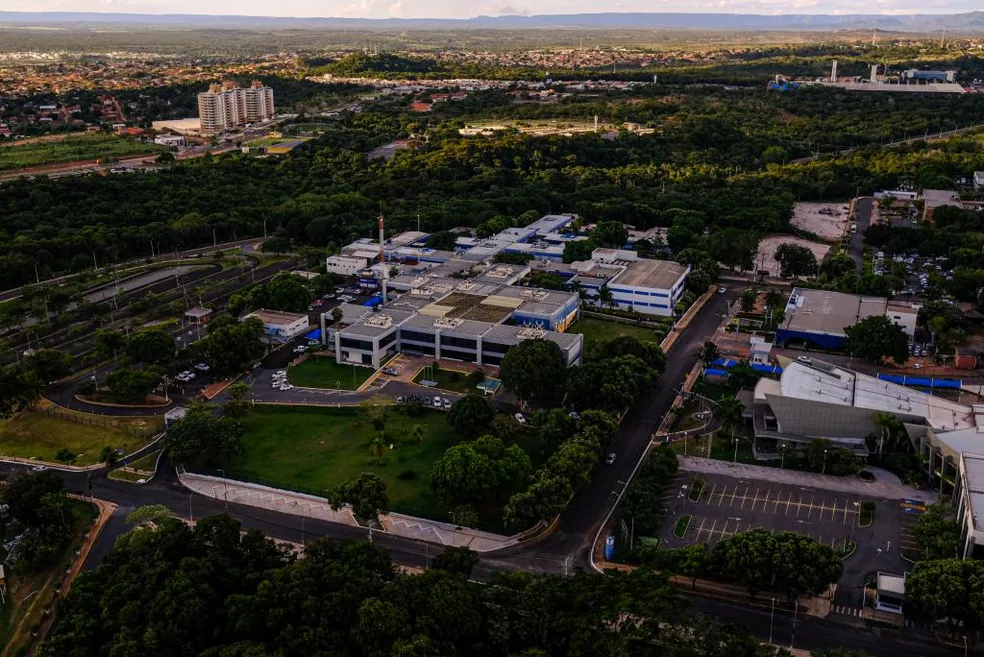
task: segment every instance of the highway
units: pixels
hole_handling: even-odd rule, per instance
[[[578,567],[589,570],[589,554],[595,537],[650,442],[650,436],[672,402],[678,388],[695,361],[698,347],[717,330],[727,303],[737,298],[736,290],[723,295],[714,295],[685,331],[668,355],[665,371],[656,390],[629,412],[611,449],[619,456],[613,466],[601,466],[591,483],[577,493],[552,533],[523,545],[483,555],[472,576],[484,581],[496,570],[525,571],[563,575]],[[140,485],[108,480],[103,472],[60,471],[69,490],[89,492],[95,497],[116,502],[119,507],[87,559],[86,567],[95,567],[109,553],[117,536],[129,529],[124,520],[126,514],[147,504],[163,504],[182,517],[194,519],[226,512],[240,521],[245,529],[258,529],[270,537],[296,542],[324,537],[346,540],[369,540],[369,530],[234,504],[193,494],[179,484],[172,465],[162,461],[159,475],[153,481]],[[931,635],[913,630],[888,633],[834,620],[799,617],[795,634],[795,647],[815,649],[836,646],[863,648],[875,657],[932,657],[957,654],[936,642]],[[770,621],[770,611],[747,603],[689,597],[695,611],[743,626],[765,641],[771,629],[777,645],[789,645],[794,620],[778,612]],[[439,546],[374,531],[371,540],[390,553],[395,563],[411,566],[426,566],[442,550]],[[27,467],[3,463],[0,472],[10,473]]]

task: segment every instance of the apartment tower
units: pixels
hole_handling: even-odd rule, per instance
[[[272,89],[263,85],[258,81],[254,81],[249,88],[242,88],[233,82],[226,82],[210,85],[209,90],[198,95],[199,112],[201,123],[201,129],[204,134],[214,134],[249,123],[271,119],[275,113]]]

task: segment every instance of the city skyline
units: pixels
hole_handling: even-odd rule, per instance
[[[610,3],[594,0],[542,0],[538,2],[527,0],[484,0],[478,3],[460,3],[447,0],[330,0],[326,2],[302,0],[291,4],[289,11],[277,11],[277,7],[257,0],[217,0],[206,5],[190,0],[101,0],[95,8],[89,0],[11,0],[4,10],[24,12],[60,12],[223,15],[312,18],[323,17],[384,19],[391,18],[467,19],[482,16],[519,16],[560,14],[641,12],[646,13],[723,13],[777,15],[801,14],[818,15],[866,14],[879,15],[944,14],[978,11],[981,7],[978,0],[878,0],[862,9],[850,0],[661,0],[656,3],[644,0],[626,0]]]

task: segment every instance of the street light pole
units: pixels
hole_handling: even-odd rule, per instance
[[[825,474],[826,462],[827,454],[828,450],[824,448],[823,459],[822,474]]]
[[[189,492],[189,521],[194,523],[192,506],[193,492]]]
[[[225,510],[228,514],[228,499],[227,495],[228,489],[228,482],[225,473],[223,469],[217,469],[222,475],[224,487],[224,500]]]
[[[784,443],[780,445],[781,457],[781,469],[784,469],[784,458],[787,445]]]
[[[735,462],[736,464],[737,458],[738,439],[737,437],[733,437],[734,447],[734,457],[733,462]]]

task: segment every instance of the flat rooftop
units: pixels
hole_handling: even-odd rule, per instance
[[[306,320],[308,316],[304,314],[289,313],[285,312],[260,309],[247,314],[244,318],[252,317],[256,317],[266,324],[275,325],[284,325],[291,324],[300,320]]]
[[[627,286],[669,290],[689,271],[686,266],[671,261],[640,259],[628,263],[624,271],[613,279],[613,283]]]
[[[421,311],[425,314],[436,316],[441,316],[451,319],[463,319],[491,323],[499,323],[508,318],[519,304],[500,303],[494,295],[489,297],[463,292],[452,292]]]
[[[887,298],[869,297],[830,291],[794,288],[786,307],[782,329],[841,336],[845,335],[844,327],[849,327],[870,316],[885,314],[888,304]]]

